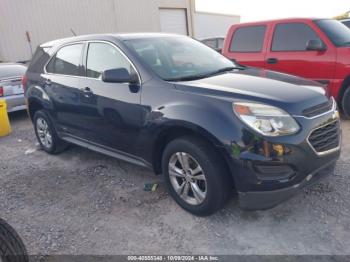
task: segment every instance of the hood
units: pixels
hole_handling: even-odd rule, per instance
[[[194,81],[177,82],[176,87],[181,90],[191,92],[200,93],[204,95],[214,96],[236,100],[247,100],[270,104],[277,106],[292,114],[299,114],[305,109],[324,103],[328,101],[325,88],[320,84],[316,82],[298,77],[266,70],[262,69],[248,68],[247,69],[234,71]]]

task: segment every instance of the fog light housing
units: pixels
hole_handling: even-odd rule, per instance
[[[265,165],[261,164],[260,166],[259,164],[254,166],[255,169],[257,173],[258,178],[261,180],[283,180],[291,178],[295,173],[294,169],[291,166],[287,165]]]

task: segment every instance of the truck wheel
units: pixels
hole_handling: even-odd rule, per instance
[[[194,137],[184,137],[172,141],[165,148],[162,159],[162,170],[169,193],[180,206],[194,215],[203,216],[210,215],[222,208],[229,198],[232,192],[232,185],[230,177],[225,165],[213,148],[205,142]]]
[[[342,111],[345,119],[350,119],[350,85],[345,91],[343,95],[342,102],[341,100],[342,107]]]
[[[4,221],[5,220],[0,219],[0,262],[28,262],[27,252],[25,247],[20,237],[12,227]]]
[[[50,154],[57,154],[63,151],[67,148],[67,143],[60,139],[57,134],[53,124],[47,114],[44,110],[40,110],[34,113],[34,127],[36,135],[37,138],[39,143],[43,150]]]

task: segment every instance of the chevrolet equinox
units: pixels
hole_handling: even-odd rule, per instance
[[[44,151],[51,154],[62,152],[71,143],[154,170],[155,174],[163,174],[169,193],[180,206],[193,214],[202,216],[209,215],[222,208],[234,191],[238,194],[239,204],[243,209],[253,210],[270,208],[289,198],[306,186],[331,173],[340,154],[341,139],[339,116],[335,101],[319,83],[297,77],[265,70],[240,66],[201,43],[184,36],[161,34],[106,34],[83,36],[53,41],[39,46],[23,79],[29,114],[32,120],[37,138]]]

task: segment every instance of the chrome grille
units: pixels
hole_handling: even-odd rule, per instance
[[[311,107],[304,110],[303,111],[303,116],[308,117],[313,117],[327,112],[331,110],[333,107],[334,100],[333,99],[329,99],[327,102]]]
[[[316,129],[312,131],[308,139],[308,140],[310,144],[317,153],[322,153],[336,148],[339,147],[340,143],[340,125],[339,121],[335,121],[333,122]]]

